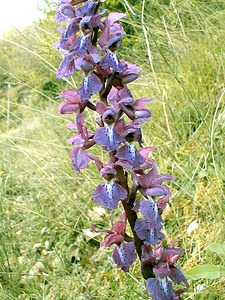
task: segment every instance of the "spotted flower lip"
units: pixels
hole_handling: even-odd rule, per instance
[[[126,70],[127,66],[121,63],[116,53],[109,50],[104,56],[100,62],[100,66],[104,69],[113,68],[114,71],[118,73],[123,72]]]
[[[157,223],[156,226],[158,227],[152,227],[154,226],[150,225],[149,221],[145,219],[138,218],[135,223],[135,225],[134,229],[140,239],[144,241],[144,244],[149,245],[155,245],[161,242],[165,237],[165,235],[160,231],[162,227],[161,223]]]
[[[157,204],[153,199],[149,198],[148,200],[143,200],[139,201],[135,207],[134,206],[133,210],[138,211],[145,217],[143,218],[138,218],[135,223],[135,227],[134,228],[136,232],[140,239],[144,241],[144,244],[149,245],[155,245],[159,243],[165,237],[163,233],[159,232],[162,228],[162,219],[159,213],[158,209]]]
[[[115,157],[119,159],[118,160],[115,165],[119,165],[129,170],[137,170],[141,168],[141,165],[143,165],[145,161],[146,156],[151,150],[150,146],[149,148],[148,146],[149,151],[145,150],[147,151],[143,154],[141,154],[145,151],[138,151],[135,146],[135,145],[127,143],[125,145],[118,149],[116,154]]]
[[[115,156],[116,157],[119,159],[116,163],[118,165],[122,166],[126,169],[131,170],[139,169],[141,165],[145,162],[145,158],[138,152],[134,144],[127,144],[118,149],[118,150]]]
[[[158,300],[177,300],[180,298],[177,298],[177,294],[173,291],[171,282],[168,281],[166,277],[161,277],[159,278],[149,278],[146,283],[146,288],[149,293],[153,299]]]
[[[94,137],[94,140],[100,145],[108,151],[111,152],[117,150],[120,146],[124,139],[115,131],[114,124],[110,125],[107,125],[105,122],[104,126],[96,130]]]
[[[103,184],[98,185],[92,197],[98,204],[108,209],[114,209],[118,207],[118,203],[120,200],[124,200],[127,196],[127,191],[120,185],[113,180],[106,182]]]
[[[136,260],[135,247],[133,240],[132,242],[122,243],[121,244],[116,246],[113,251],[113,259],[118,268],[120,268],[125,272],[129,272],[129,269],[132,263]]]
[[[97,54],[97,50],[96,48],[92,46],[91,38],[91,34],[85,34],[81,33],[80,35],[70,47],[70,50],[74,52],[74,54],[78,55],[79,56],[84,56],[90,54],[88,53],[96,52]]]
[[[102,84],[98,76],[91,72],[86,75],[84,73],[82,84],[77,90],[77,91],[81,98],[81,101],[86,101],[90,99],[92,95],[93,95],[101,90],[102,86]]]
[[[112,209],[117,208],[118,204],[119,201],[125,199],[127,196],[127,191],[119,184],[115,181],[115,177],[117,173],[113,165],[111,164],[107,164],[100,169],[100,175],[106,180],[104,184],[99,184],[96,189],[93,195],[93,199],[100,205],[106,207],[104,208]],[[114,229],[116,230],[116,226]],[[120,219],[123,220],[125,219]]]

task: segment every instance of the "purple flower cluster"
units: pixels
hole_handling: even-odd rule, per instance
[[[173,241],[167,248],[163,250],[162,242],[153,250],[150,246],[146,245],[142,246],[142,255],[141,259],[144,265],[150,265],[153,267],[153,271],[155,275],[155,278],[148,278],[146,283],[146,287],[152,298],[156,300],[171,300],[180,299],[179,297],[182,293],[186,291],[188,287],[188,283],[183,273],[175,264],[184,250],[178,247],[174,247],[176,241]],[[171,281],[179,285],[183,282],[185,286],[185,288],[177,290],[178,291],[173,290]]]
[[[58,98],[64,98],[57,111],[62,114],[75,114],[75,122],[67,126],[76,132],[67,142],[75,146],[71,152],[72,165],[76,173],[80,173],[81,169],[86,169],[91,161],[97,166],[102,182],[96,188],[93,194],[93,199],[100,205],[109,210],[116,209],[121,202],[125,212],[121,216],[119,222],[112,226],[112,230],[96,230],[92,224],[92,229],[98,232],[106,232],[107,234],[101,246],[110,246],[114,243],[113,259],[117,266],[127,272],[136,258],[136,251],[143,265],[152,270],[153,276],[147,276],[147,289],[152,297],[159,300],[168,299],[178,299],[182,291],[178,292],[173,291],[171,280],[179,285],[182,281],[187,286],[186,280],[179,268],[174,265],[184,250],[170,246],[162,251],[162,241],[165,237],[162,231],[163,227],[163,221],[161,216],[169,200],[170,192],[164,181],[173,180],[173,175],[159,174],[155,161],[148,156],[156,148],[150,147],[142,148],[142,123],[148,121],[153,114],[146,106],[155,100],[153,99],[141,98],[135,100],[127,84],[136,80],[139,76],[140,68],[134,64],[119,59],[117,52],[122,42],[122,36],[126,34],[120,20],[126,16],[122,13],[112,12],[105,16],[106,10],[101,8],[101,1],[93,0],[61,0],[57,6],[56,22],[66,22],[66,28],[60,27],[61,39],[53,45],[63,56],[62,61],[56,73],[57,78],[72,76],[76,70],[83,73],[81,86],[76,90],[64,90]],[[85,116],[88,109],[97,112],[96,123],[98,127],[94,132],[89,130],[85,122]],[[105,164],[88,150],[95,145],[102,148],[109,153],[109,159]],[[131,227],[134,237],[129,237],[126,233],[126,225],[127,219]],[[93,100],[92,96],[98,93],[100,100]],[[139,194],[142,200],[136,200]]]

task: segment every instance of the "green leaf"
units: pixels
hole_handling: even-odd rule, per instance
[[[212,243],[210,244],[209,245],[209,249],[210,251],[215,253],[221,256],[225,256],[225,244],[217,243]]]
[[[225,268],[219,265],[202,265],[194,267],[187,272],[186,273],[187,278],[192,280],[205,279],[217,279],[222,277],[225,276]]]

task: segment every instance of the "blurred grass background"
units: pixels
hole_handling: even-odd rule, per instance
[[[1,52],[0,61],[0,128],[1,132],[0,171],[0,299],[45,300],[149,299],[137,262],[132,267],[128,275],[116,269],[111,259],[111,249],[98,249],[103,236],[91,238],[88,229],[92,222],[99,227],[109,228],[120,212],[114,212],[113,218],[105,209],[99,209],[91,198],[92,193],[100,180],[93,165],[86,171],[77,176],[70,165],[70,148],[66,141],[74,133],[65,127],[74,117],[58,115],[57,108],[60,101],[55,98],[64,89],[80,86],[80,74],[66,81],[55,79],[55,72],[61,60],[60,55],[51,45],[60,38],[54,21],[55,1],[46,1],[48,9],[45,18],[21,31],[14,30],[5,34],[0,41]],[[224,154],[225,44],[225,5],[223,1],[149,0],[143,1],[105,1],[108,11],[124,11],[128,15],[123,21],[127,33],[120,51],[120,57],[142,66],[141,78],[129,86],[135,97],[153,97],[159,100],[151,106],[154,116],[143,128],[145,145],[155,146],[159,150],[153,155],[161,172],[176,175],[176,180],[171,184],[172,199],[164,215],[165,222],[164,227],[168,242],[179,236],[179,245],[186,250],[179,264],[185,272],[194,266],[205,264],[225,264],[219,257],[208,250],[210,242],[224,242]],[[224,299],[224,278],[214,280],[189,281],[191,287],[182,299]],[[90,126],[95,126],[90,113],[88,120]]]

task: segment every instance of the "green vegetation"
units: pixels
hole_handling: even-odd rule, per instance
[[[94,165],[80,175],[74,174],[70,162],[70,148],[66,139],[74,134],[65,125],[73,120],[73,116],[61,116],[56,112],[60,100],[55,98],[62,89],[79,86],[81,80],[77,75],[66,81],[55,79],[55,71],[61,60],[60,55],[51,46],[59,37],[52,12],[46,18],[20,32],[15,30],[4,35],[0,42],[1,51],[0,66],[0,206],[0,300],[53,300],[148,299],[137,261],[128,275],[116,269],[111,259],[111,249],[98,249],[103,236],[91,236],[89,229],[91,222],[99,227],[111,228],[111,220],[107,211],[96,206],[90,195],[99,181]],[[136,97],[155,97],[159,101],[151,105],[154,116],[144,128],[145,145],[155,146],[158,150],[154,155],[161,172],[175,175],[176,179],[171,185],[172,199],[165,213],[165,231],[169,242],[179,236],[179,245],[186,250],[181,266],[185,272],[198,265],[209,265],[224,266],[224,214],[224,143],[225,97],[224,30],[225,4],[221,1],[203,1],[148,0],[144,1],[109,1],[112,8],[114,2],[128,14],[124,22],[128,32],[119,56],[141,66],[143,70],[141,78],[129,86]],[[182,299],[223,299],[225,292],[223,275],[213,276],[206,276],[210,270],[207,266],[206,273],[193,280],[193,272],[190,281],[190,288]],[[9,99],[11,105],[7,111]]]

